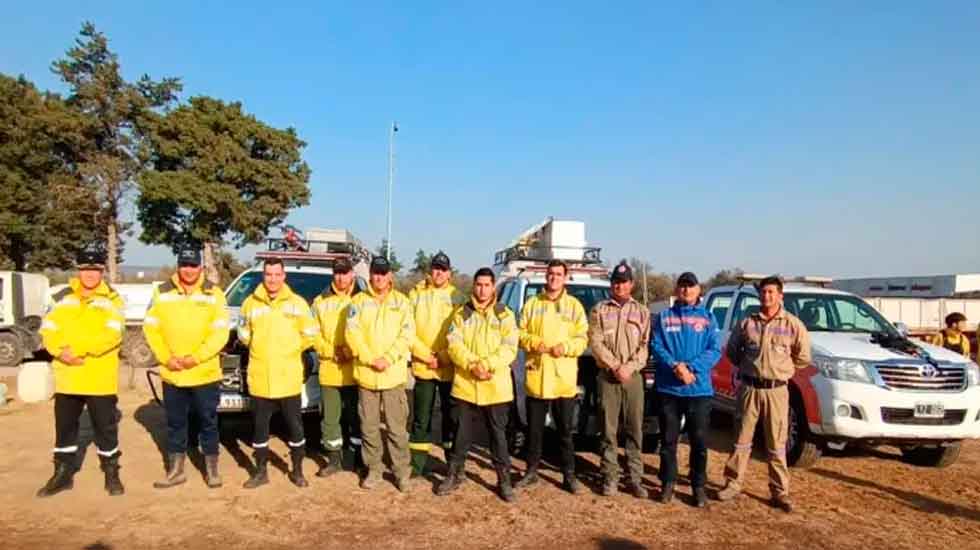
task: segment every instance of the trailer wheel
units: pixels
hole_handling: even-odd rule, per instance
[[[15,367],[19,365],[24,358],[25,348],[23,341],[15,332],[0,332],[0,367]]]

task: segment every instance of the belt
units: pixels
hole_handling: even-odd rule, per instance
[[[757,389],[772,389],[784,386],[788,383],[784,380],[779,380],[758,378],[746,375],[742,375],[740,378],[745,383]]]

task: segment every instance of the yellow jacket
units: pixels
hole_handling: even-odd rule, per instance
[[[335,355],[335,348],[347,345],[346,332],[348,310],[353,296],[358,293],[357,287],[352,286],[349,293],[340,293],[332,283],[330,288],[315,299],[313,305],[313,314],[319,328],[314,346],[320,359],[319,370],[319,383],[324,386],[339,387],[357,385],[354,376],[353,361],[338,362]]]
[[[125,319],[122,313],[123,302],[119,294],[104,281],[88,297],[82,297],[80,280],[72,279],[67,287],[53,297],[54,302],[43,320],[40,332],[46,349],[54,358],[55,392],[65,394],[88,395],[116,395],[118,390],[119,349],[122,341]],[[73,354],[84,361],[82,365],[74,366],[63,363],[59,358],[65,346],[69,346]]]
[[[383,301],[379,301],[373,289],[369,287],[366,292],[362,292],[353,297],[349,308],[345,336],[354,356],[354,376],[359,386],[371,390],[382,390],[394,388],[406,383],[408,378],[408,363],[415,330],[411,305],[405,295],[392,288]],[[376,372],[369,364],[382,356],[391,366],[383,372]]]
[[[428,380],[437,379],[445,382],[452,380],[454,370],[447,351],[447,335],[454,311],[467,300],[451,283],[438,289],[428,279],[419,283],[409,294],[408,299],[413,308],[415,325],[415,336],[412,346],[412,371],[417,379]],[[440,368],[436,370],[430,369],[428,364],[420,360],[429,358],[432,354],[436,354],[440,363]]]
[[[932,344],[964,355],[968,360],[971,359],[971,347],[969,338],[963,333],[956,335],[951,334],[946,329],[934,335],[931,340]]]
[[[481,310],[472,300],[457,310],[453,317],[448,336],[449,347],[448,352],[456,368],[453,380],[452,397],[481,406],[509,402],[514,400],[511,366],[517,355],[518,331],[514,315],[505,305],[494,302]],[[492,375],[490,380],[477,380],[468,367],[472,362],[480,362]]]
[[[522,310],[520,322],[520,347],[526,351],[526,391],[529,396],[541,399],[570,398],[577,396],[578,386],[577,380],[578,366],[577,359],[587,348],[588,320],[581,304],[577,299],[564,292],[555,300],[549,300],[543,291],[527,301]],[[538,353],[535,349],[541,343],[550,347],[563,343],[565,349],[563,357],[555,358],[549,353]]]
[[[158,287],[144,319],[143,332],[149,346],[161,367],[160,371],[162,379],[169,384],[180,387],[191,387],[209,384],[220,381],[222,377],[219,354],[229,339],[229,326],[225,295],[221,289],[204,280],[203,274],[189,293],[185,293],[176,273],[171,279]],[[173,371],[166,367],[172,356],[182,357],[191,355],[198,364],[188,369]]]
[[[250,394],[262,398],[275,399],[299,395],[302,391],[304,368],[301,353],[314,345],[317,329],[309,307],[305,300],[284,284],[274,299],[270,299],[264,285],[260,285],[244,302],[241,309],[241,320],[238,330],[239,340],[249,348],[249,361],[247,367],[247,381]]]

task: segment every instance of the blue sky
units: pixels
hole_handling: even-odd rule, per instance
[[[980,32],[980,2],[690,2],[682,6],[647,2],[556,2],[224,3],[74,2],[12,3],[0,21],[0,72],[25,75],[44,89],[62,89],[47,67],[70,46],[83,20],[91,20],[109,37],[127,75],[181,76],[186,98],[200,93],[243,102],[247,110],[273,126],[294,126],[308,145],[304,156],[312,168],[312,203],[289,217],[297,226],[348,227],[373,246],[383,237],[388,123],[399,121],[393,243],[405,260],[418,248],[446,250],[467,271],[485,263],[520,230],[548,216],[587,221],[589,242],[603,247],[607,260],[639,255],[663,271],[693,270],[703,275],[737,265],[749,271],[846,276],[980,272]],[[137,264],[168,262],[169,251],[130,243],[126,261]]]

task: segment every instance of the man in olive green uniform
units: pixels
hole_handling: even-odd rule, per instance
[[[727,345],[726,355],[738,371],[740,382],[737,403],[737,431],[734,451],[725,466],[726,486],[718,495],[718,499],[724,501],[733,499],[740,494],[751,451],[753,436],[757,422],[762,421],[766,440],[772,505],[788,513],[793,509],[789,496],[789,476],[786,458],[786,448],[788,433],[789,393],[787,384],[797,370],[809,366],[811,358],[809,333],[802,321],[783,309],[783,283],[777,276],[764,278],[757,286],[760,302],[760,311],[741,321],[734,329]]]

